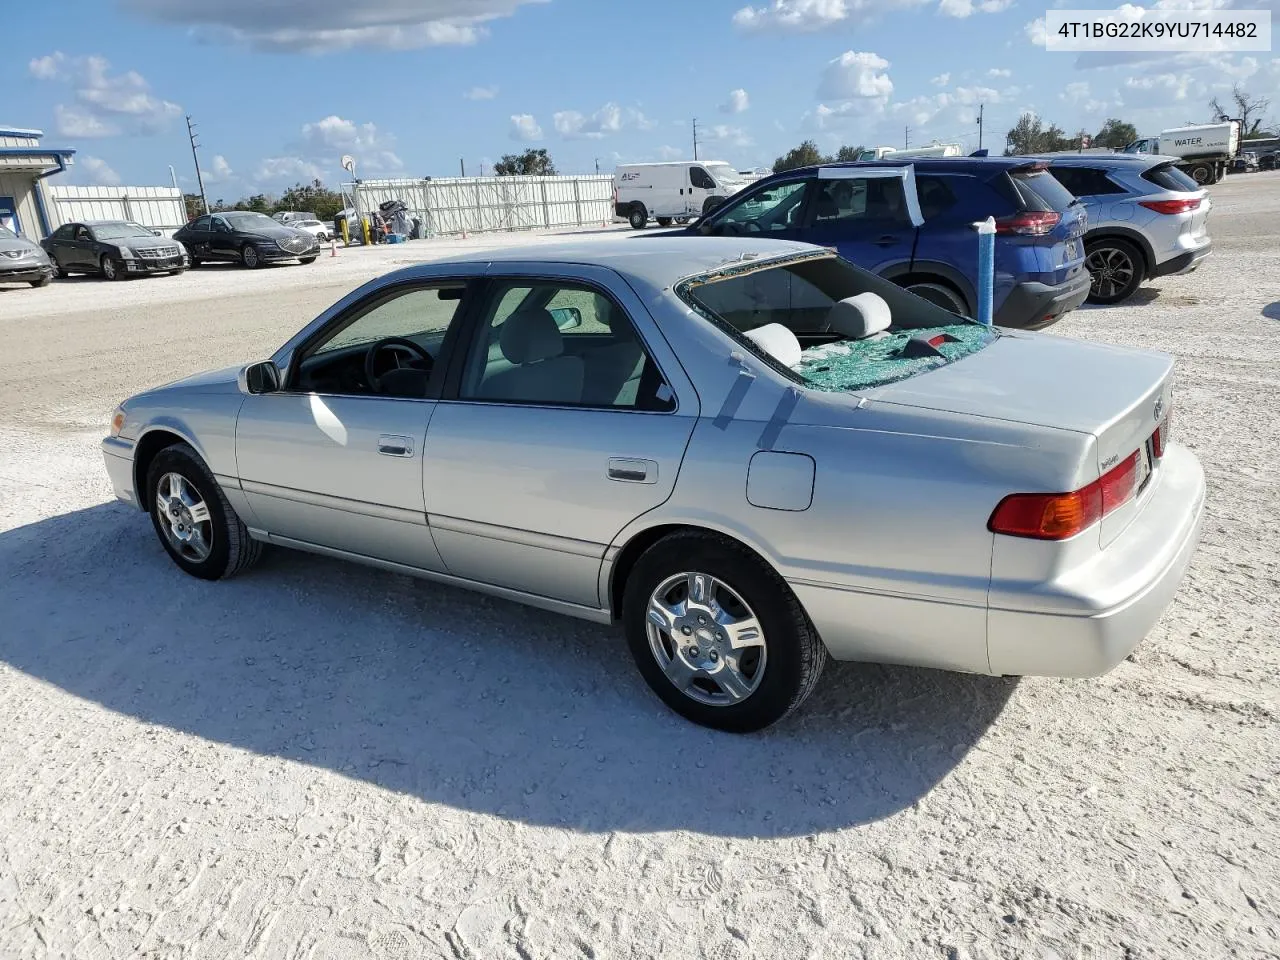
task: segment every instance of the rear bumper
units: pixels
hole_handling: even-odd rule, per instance
[[[1210,240],[1200,248],[1182,253],[1156,266],[1152,273],[1152,277],[1157,277],[1189,273],[1198,267],[1202,261],[1212,253],[1212,244]]]
[[[1083,304],[1090,292],[1091,276],[1083,269],[1078,276],[1058,285],[1050,285],[1037,282],[1025,282],[1015,285],[994,315],[995,325],[1021,329],[1039,329],[1050,325],[1072,310]]]
[[[1160,467],[1157,487],[1140,515],[1085,568],[1071,571],[1055,583],[1038,585],[1032,595],[1019,596],[1016,588],[993,583],[988,618],[988,652],[992,674],[1088,677],[1103,674],[1124,660],[1143,639],[1173,599],[1198,544],[1203,520],[1206,485],[1203,471],[1195,456],[1181,446],[1170,446]]]

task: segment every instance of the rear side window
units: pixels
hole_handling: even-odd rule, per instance
[[[1111,180],[1105,171],[1097,168],[1061,167],[1055,166],[1052,170],[1052,176],[1077,197],[1089,197],[1125,193],[1124,189]]]
[[[1012,172],[1009,177],[1018,196],[1021,208],[1026,211],[1045,212],[1064,212],[1075,199],[1074,195],[1046,170]]]
[[[944,213],[956,204],[956,196],[943,176],[918,175],[916,179],[919,202],[922,216],[927,221]]]
[[[1141,174],[1142,178],[1166,190],[1175,191],[1195,192],[1201,189],[1192,178],[1181,171],[1171,164],[1163,164],[1152,167]]]

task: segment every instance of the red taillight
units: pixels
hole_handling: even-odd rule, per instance
[[[1045,236],[1061,222],[1061,214],[1053,211],[1028,211],[995,220],[997,234],[1012,234],[1032,236]]]
[[[1140,201],[1141,206],[1158,213],[1168,215],[1173,215],[1191,212],[1198,210],[1202,202],[1200,198],[1194,199],[1149,201]]]
[[[1057,541],[1064,540],[1079,534],[1128,501],[1137,491],[1137,478],[1140,450],[1094,482],[1077,491],[1057,494],[1017,494],[1006,497],[996,508],[989,521],[988,528],[995,533],[1018,537]]]

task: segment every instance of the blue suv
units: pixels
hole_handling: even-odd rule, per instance
[[[1021,158],[959,157],[831,164],[795,169],[758,181],[731,197],[688,229],[699,235],[742,235],[797,240],[833,248],[844,258],[958,314],[975,317],[977,308],[977,238],[973,222],[996,218],[994,320],[1001,326],[1029,329],[1046,327],[1085,301],[1090,292],[1083,240],[1088,221],[1084,206],[1050,174],[1044,161]]]

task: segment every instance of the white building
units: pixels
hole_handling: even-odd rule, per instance
[[[40,144],[43,133],[37,130],[14,128],[0,125],[0,224],[28,239],[39,240],[49,235],[58,224],[49,216],[49,205],[44,189],[44,179],[65,170],[73,161],[75,150],[45,147]]]

